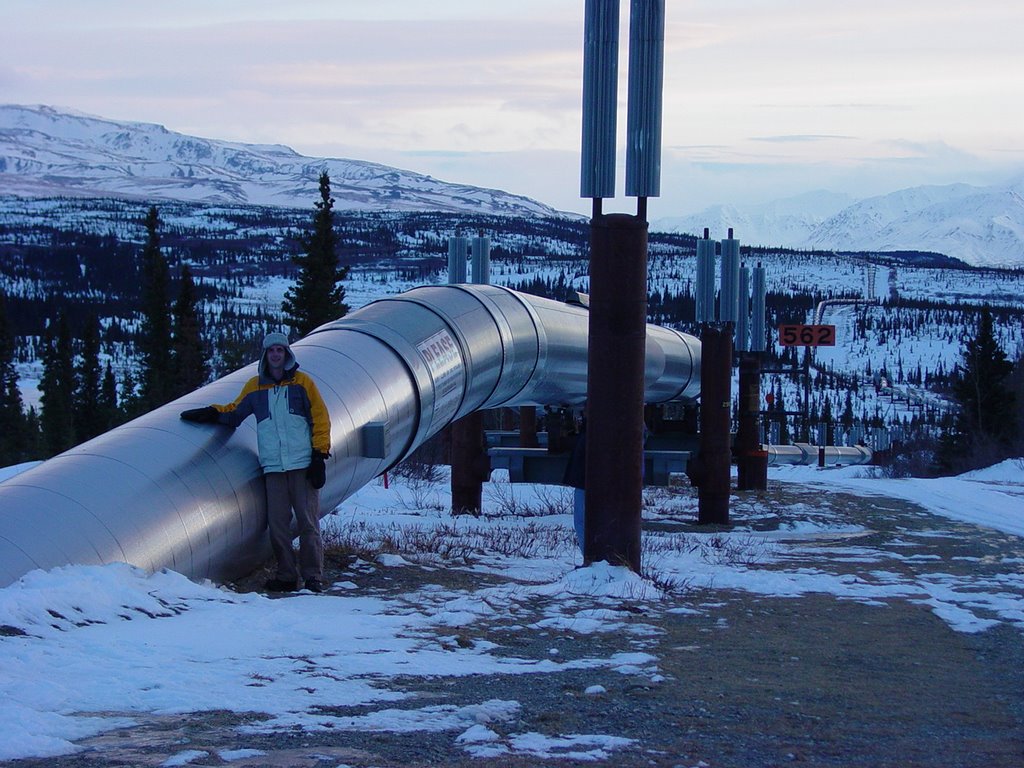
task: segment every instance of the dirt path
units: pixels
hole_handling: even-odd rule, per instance
[[[636,670],[597,668],[532,674],[390,679],[388,687],[416,694],[406,706],[471,705],[494,698],[521,704],[512,721],[488,724],[508,740],[524,734],[581,735],[581,742],[563,741],[557,760],[514,750],[491,758],[471,756],[452,733],[330,732],[238,736],[237,727],[250,719],[227,712],[147,719],[138,727],[84,741],[87,751],[68,758],[7,763],[27,767],[156,766],[186,748],[208,753],[188,765],[257,768],[263,766],[477,766],[591,765],[750,768],[761,766],[1014,767],[1024,766],[1024,633],[1008,621],[974,634],[953,630],[921,596],[866,600],[841,599],[828,594],[774,597],[722,589],[698,589],[651,609],[632,612],[618,633],[578,634],[562,629],[523,631],[546,615],[543,600],[521,605],[514,616],[468,627],[465,643],[484,637],[500,646],[496,653],[542,662],[557,650],[559,661],[640,653],[654,657],[655,675],[640,662]],[[767,495],[737,500],[737,512],[768,531],[802,516],[809,521],[824,508],[860,532],[847,536],[805,537],[772,568],[812,568],[847,579],[878,580],[880,569],[923,584],[963,577],[980,578],[1024,569],[1024,540],[938,518],[901,501],[773,486]],[[433,581],[449,589],[479,589],[480,576],[459,570],[403,568],[368,571],[357,578],[362,593],[397,596]],[[573,750],[594,749],[595,734],[631,740],[597,760],[573,758]],[[687,528],[690,523],[665,517],[656,525]],[[223,753],[244,747],[264,754]],[[342,705],[328,714],[350,714]]]

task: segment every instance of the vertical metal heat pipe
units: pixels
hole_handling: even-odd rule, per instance
[[[662,132],[665,7],[664,0],[631,0],[630,10],[627,129],[625,195],[642,199],[660,196],[660,177]]]
[[[587,0],[585,8],[581,172],[581,197],[596,199],[615,197],[615,177],[619,22],[619,0]]]

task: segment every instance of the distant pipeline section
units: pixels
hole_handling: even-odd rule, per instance
[[[768,455],[768,466],[792,465],[803,466],[843,466],[869,464],[874,456],[872,450],[865,446],[820,446],[803,443],[795,443],[787,445],[765,445]]]
[[[426,286],[370,304],[337,321],[324,325],[292,346],[302,368],[316,379],[331,416],[332,445],[327,484],[321,492],[321,509],[327,513],[454,420],[480,409],[527,405],[579,406],[586,397],[588,310],[490,285]],[[11,583],[30,570],[73,564],[129,563],[150,571],[169,568],[194,579],[229,580],[250,572],[269,556],[263,481],[257,457],[255,426],[250,420],[236,430],[180,421],[182,409],[232,401],[256,368],[253,364],[0,484],[0,587]],[[644,400],[653,403],[694,398],[699,394],[701,343],[695,338],[664,327],[647,325]]]

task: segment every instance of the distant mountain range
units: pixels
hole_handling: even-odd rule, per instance
[[[975,266],[1024,267],[1024,177],[1003,186],[978,187],[964,184],[916,187],[858,201],[829,192],[815,192],[758,206],[715,206],[697,214],[653,222],[652,226],[664,231],[702,234],[706,226],[715,238],[723,238],[730,226],[742,242],[759,245],[855,252],[918,251],[941,253]]]
[[[283,145],[257,145],[199,138],[177,133],[157,124],[115,121],[47,106],[0,105],[0,194],[31,196],[117,197],[158,201],[171,200],[218,204],[243,204],[310,208],[318,197],[319,172],[327,169],[338,210],[443,211],[526,216],[559,215],[555,209],[534,200],[497,190],[443,182],[425,175],[360,160],[308,158]]]
[[[540,202],[498,190],[443,182],[425,175],[365,161],[306,157],[283,145],[257,145],[199,138],[177,133],[156,124],[114,121],[48,106],[0,105],[0,193],[28,197],[66,196],[99,197],[309,208],[318,197],[317,180],[322,169],[329,172],[338,210],[442,211],[519,216],[567,216]],[[856,252],[923,251],[944,254],[976,266],[1024,267],[1024,177],[1002,186],[980,187],[963,184],[917,187],[859,201],[845,195],[820,191],[757,206],[716,206],[694,215],[652,221],[652,230],[701,234],[706,226],[715,238],[723,238],[730,227],[744,244]]]

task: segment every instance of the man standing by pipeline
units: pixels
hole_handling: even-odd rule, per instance
[[[325,463],[330,447],[330,417],[314,380],[300,370],[284,333],[272,332],[265,336],[257,374],[247,382],[233,403],[188,410],[181,413],[181,419],[202,423],[217,423],[236,428],[251,414],[256,417],[259,458],[266,485],[268,522],[272,547],[277,563],[277,574],[265,584],[266,591],[293,592],[300,577],[305,588],[315,592],[323,592],[323,548],[319,526],[319,490],[325,483]],[[291,523],[293,510],[299,531],[299,558],[297,563],[292,546]]]

